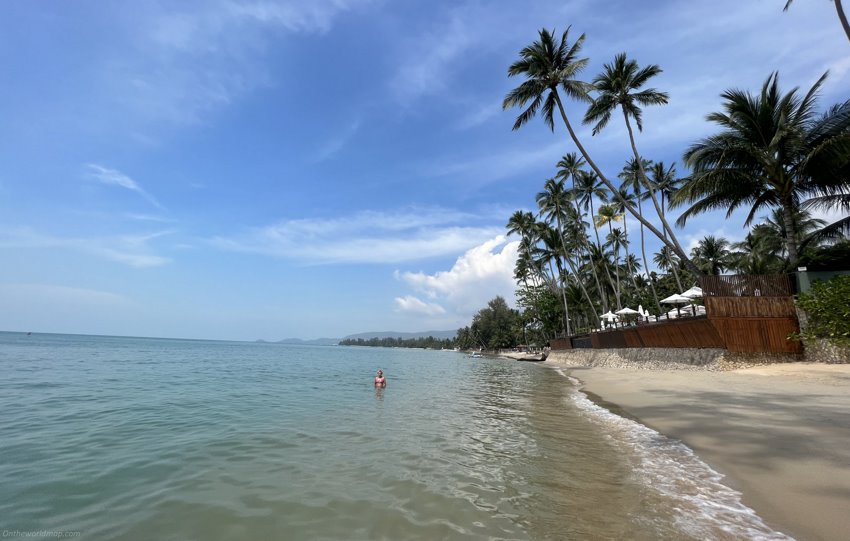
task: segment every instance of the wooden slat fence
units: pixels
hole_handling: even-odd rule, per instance
[[[703,317],[679,319],[655,323],[645,324],[613,330],[594,333],[592,339],[594,348],[629,348],[648,347],[671,348],[724,348],[723,339],[708,319]]]
[[[700,279],[700,283],[704,297],[758,297],[790,297],[793,293],[792,283],[788,274],[775,275],[715,275],[705,276]]]
[[[730,317],[789,318],[796,318],[796,308],[792,297],[716,297],[706,296],[704,300],[706,312],[710,318]]]

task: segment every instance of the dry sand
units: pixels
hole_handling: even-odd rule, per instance
[[[726,475],[726,484],[742,492],[744,502],[775,528],[801,540],[850,540],[850,365],[794,363],[771,365],[721,372],[678,370],[644,370],[624,368],[570,367],[569,373],[583,383],[583,390],[600,403],[634,418],[659,432],[684,442],[716,470]],[[554,356],[543,365],[565,366]]]

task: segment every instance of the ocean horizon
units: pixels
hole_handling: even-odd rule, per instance
[[[43,532],[84,539],[636,539],[789,539],[766,525],[715,472],[684,445],[592,403],[564,371],[498,358],[471,359],[458,352],[207,340],[0,332],[0,407],[5,414],[0,430],[1,531],[26,535]],[[371,379],[380,367],[388,378],[387,389],[375,389]]]

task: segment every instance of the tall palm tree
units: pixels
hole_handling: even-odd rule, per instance
[[[641,165],[645,170],[651,166],[652,162],[641,158],[642,164],[638,166],[638,161],[632,157],[626,164],[618,177],[623,181],[620,187],[620,191],[624,190],[631,190],[634,194],[637,204],[638,212],[642,215],[642,202],[643,197],[642,184],[639,172]],[[659,313],[663,312],[662,311],[654,283],[649,276],[649,263],[646,256],[645,243],[645,237],[643,224],[641,221],[640,228],[641,256],[644,263],[647,280],[650,286],[653,298]]]
[[[689,262],[675,234],[666,219],[654,191],[653,187],[649,181],[637,148],[631,123],[632,118],[640,132],[642,129],[642,106],[661,105],[668,103],[668,95],[653,88],[640,90],[650,79],[663,71],[655,63],[640,69],[635,60],[628,60],[625,53],[617,54],[612,63],[604,65],[603,72],[593,79],[593,85],[598,94],[586,112],[584,119],[584,123],[595,123],[592,134],[597,135],[608,123],[614,111],[619,108],[622,112],[640,179],[644,182],[661,222],[664,235],[663,240],[673,248],[688,266]]]
[[[669,246],[662,246],[660,250],[653,256],[653,261],[658,268],[665,271],[670,270],[673,274],[678,287],[680,291],[684,291],[677,269],[679,262],[676,256],[672,251]],[[660,306],[658,311],[661,311]]]
[[[650,181],[657,194],[660,196],[661,210],[666,216],[666,211],[670,200],[677,190],[682,181],[677,178],[675,163],[666,168],[663,162],[656,162],[649,168],[650,176]]]
[[[727,217],[739,207],[750,207],[744,225],[749,225],[759,211],[765,208],[781,208],[790,234],[785,239],[789,264],[793,267],[798,258],[798,226],[795,222],[794,211],[806,197],[830,195],[850,191],[850,100],[831,108],[820,117],[815,111],[818,92],[826,77],[822,76],[802,98],[798,97],[796,88],[783,95],[779,89],[777,72],[768,77],[757,96],[735,88],[722,93],[724,111],[709,114],[707,119],[721,126],[721,132],[697,142],[688,149],[684,156],[692,174],[674,196],[674,204],[690,204],[677,221],[681,226],[693,215],[716,209],[727,209]]]
[[[594,218],[595,227],[603,227],[607,225],[609,229],[609,235],[613,233],[612,224],[621,220],[623,216],[617,212],[613,205],[605,204],[600,206],[598,214]],[[616,282],[614,291],[618,309],[621,309],[620,287],[619,272],[616,271],[619,265],[619,244],[614,251],[615,257],[614,265]]]
[[[571,139],[587,163],[609,190],[616,190],[615,186],[604,174],[592,159],[577,136],[563,106],[559,90],[570,98],[585,102],[590,101],[589,92],[592,86],[575,78],[587,65],[589,59],[577,57],[586,37],[583,33],[571,47],[568,41],[569,27],[560,38],[544,28],[539,31],[539,39],[520,51],[520,59],[511,64],[508,70],[509,77],[524,75],[527,79],[508,93],[503,101],[503,109],[514,107],[525,108],[516,119],[513,129],[518,130],[540,111],[545,123],[554,131],[554,114],[557,109]],[[626,205],[628,212],[637,218],[649,230],[666,244],[671,244],[653,224],[638,214],[634,206]],[[701,272],[690,262],[681,247],[673,247],[680,258],[690,263],[696,276]]]
[[[622,291],[620,281],[620,277],[622,269],[619,257],[620,249],[628,247],[629,242],[623,230],[619,228],[612,228],[606,238],[606,246],[613,249],[615,256],[614,267],[616,272],[617,284],[617,293],[618,309],[622,308],[621,302],[622,298]],[[629,269],[629,260],[627,256],[625,263],[626,268]],[[629,271],[631,277],[632,275]]]
[[[709,235],[700,240],[697,245],[692,251],[692,256],[694,260],[706,274],[714,275],[718,275],[730,265],[730,261],[731,253],[729,249],[729,242],[725,239]]]
[[[849,41],[850,39],[850,24],[844,10],[840,0],[833,0],[837,13],[839,20],[846,35]],[[794,0],[787,0],[783,11],[787,11]]]
[[[618,190],[618,197],[614,198],[611,204],[614,208],[616,213],[622,216],[623,220],[623,231],[626,241],[623,245],[626,255],[625,259],[630,279],[635,286],[634,278],[635,274],[629,262],[631,261],[629,247],[628,221],[626,218],[625,207],[622,202],[634,204],[638,201],[635,194],[621,185]]]
[[[558,234],[564,258],[570,268],[572,273],[576,275],[576,270],[566,246],[563,233],[563,222],[570,206],[569,195],[562,180],[548,179],[544,186],[544,190],[537,194],[536,199],[541,214],[547,222],[556,224]],[[592,301],[582,282],[578,283],[587,296],[588,303],[592,305]],[[562,291],[563,300],[568,317],[566,294]],[[568,335],[571,334],[569,319],[567,319],[566,331]]]
[[[572,183],[572,187],[569,191],[570,198],[575,206],[576,215],[573,221],[582,222],[582,216],[577,189],[576,178],[581,177],[585,184],[583,188],[586,198],[585,203],[593,203],[593,194],[604,199],[606,192],[600,186],[594,185],[596,177],[581,168],[587,163],[574,152],[570,152],[558,161],[557,167],[559,171],[555,174],[555,178],[565,181],[569,178]],[[575,239],[579,241],[577,245],[580,250],[586,250],[589,242],[583,231],[576,231]],[[596,285],[596,289],[601,291],[603,287],[599,286],[599,278],[595,268],[591,267],[591,274]],[[596,240],[599,241],[599,235],[597,231]]]
[[[583,170],[578,170],[573,178],[574,183],[572,197],[576,204],[577,209],[583,209],[585,212],[589,211],[591,218],[595,215],[594,203],[594,198],[598,199],[604,203],[608,201],[608,192],[603,186],[595,173]],[[591,270],[596,282],[597,289],[602,292],[603,311],[608,311],[608,303],[604,291],[599,282],[596,265],[591,265]],[[600,254],[602,249],[602,245],[596,221],[592,220],[593,228],[596,240],[596,244]],[[611,276],[606,272],[609,283],[613,286],[613,282]]]

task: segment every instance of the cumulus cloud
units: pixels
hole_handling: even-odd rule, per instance
[[[396,306],[396,311],[401,312],[430,316],[443,314],[447,311],[438,304],[425,302],[415,296],[410,295],[402,297],[397,297],[394,299]]]
[[[396,272],[396,278],[409,285],[416,292],[429,298],[433,302],[418,301],[424,305],[443,307],[457,317],[457,323],[468,322],[472,315],[485,306],[487,302],[497,295],[504,297],[510,305],[514,305],[516,284],[513,275],[519,243],[515,241],[508,242],[504,236],[499,235],[467,251],[455,261],[451,269],[430,274],[419,272]]]
[[[501,232],[500,227],[468,225],[481,219],[475,216],[454,210],[432,207],[426,208],[412,207],[406,209],[387,212],[365,211],[343,217],[323,219],[292,219],[263,227],[253,228],[243,233],[228,237],[217,237],[210,240],[212,245],[224,250],[259,254],[302,261],[313,264],[348,263],[397,263],[453,254],[464,251]]]

